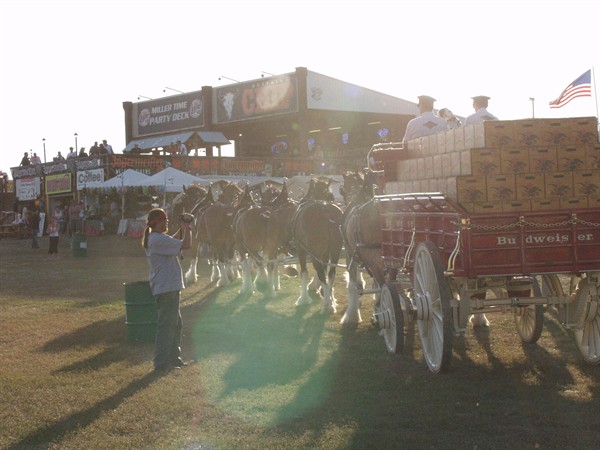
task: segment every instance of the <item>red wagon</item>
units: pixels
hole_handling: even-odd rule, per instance
[[[376,196],[380,214],[382,235],[381,254],[387,275],[378,297],[374,318],[381,328],[388,351],[395,352],[403,347],[404,325],[409,321],[415,321],[427,366],[435,373],[447,370],[451,362],[453,337],[466,331],[469,317],[474,314],[513,311],[518,333],[524,342],[536,342],[541,335],[544,309],[548,306],[556,308],[561,322],[574,333],[575,340],[584,360],[591,364],[600,364],[600,208],[587,208],[564,210],[492,213],[471,213],[442,193],[409,193]],[[564,282],[566,276],[571,277],[567,288]]]

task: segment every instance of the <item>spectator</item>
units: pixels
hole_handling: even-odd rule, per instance
[[[83,157],[88,157],[88,155],[85,150],[85,147],[81,147],[80,151],[79,152],[78,157],[82,158]]]
[[[39,214],[37,210],[33,209],[29,214],[29,225],[31,229],[32,235],[32,249],[39,249],[38,240],[39,226],[40,222],[40,218]]]
[[[114,152],[112,146],[109,144],[108,144],[106,139],[105,138],[102,142],[103,145],[107,152],[107,154],[114,154]]]
[[[183,156],[187,156],[188,153],[186,145],[180,140],[177,141],[178,147],[178,151],[179,155]]]
[[[490,97],[484,96],[476,96],[472,97],[473,103],[473,107],[476,112],[465,119],[465,125],[480,123],[487,121],[496,121],[499,119],[497,117],[487,111],[488,104]]]
[[[422,95],[418,97],[419,101],[418,105],[420,114],[412,120],[408,122],[405,134],[403,141],[406,142],[410,140],[447,130],[447,125],[445,120],[433,113],[433,105],[436,100],[430,96]]]
[[[447,108],[441,108],[443,109],[439,110],[438,115],[446,121],[448,129],[454,129],[459,127],[462,126],[460,119],[455,116],[452,112],[452,111]]]
[[[38,155],[34,152],[31,158],[31,164],[41,164],[41,160]]]
[[[69,153],[67,155],[67,159],[77,158],[77,153],[75,149],[72,147],[69,148]]]
[[[54,162],[66,162],[66,160],[59,150],[58,153],[56,157],[54,158]]]
[[[69,237],[72,237],[73,234],[80,231],[80,225],[81,221],[80,219],[80,215],[82,211],[79,203],[78,203],[73,200],[70,205],[68,209],[69,223]]]
[[[98,142],[96,141],[93,146],[90,147],[89,157],[90,156],[99,156],[100,154],[100,149],[98,145]]]
[[[51,215],[50,222],[47,229],[49,237],[49,250],[48,252],[51,258],[52,257],[58,258],[59,232],[55,217]]]
[[[28,152],[24,152],[24,155],[20,163],[20,166],[26,166],[30,165],[30,160],[28,154]]]

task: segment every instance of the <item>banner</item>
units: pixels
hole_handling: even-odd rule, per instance
[[[251,118],[269,116],[286,113],[298,112],[298,86],[295,74],[289,74],[262,79],[217,88],[213,90],[213,123],[227,123]]]
[[[28,201],[37,199],[40,195],[41,191],[41,183],[39,177],[32,178],[21,178],[15,180],[16,188],[16,196],[19,201]]]
[[[77,172],[77,190],[80,191],[86,188],[100,188],[104,181],[104,169],[95,169],[93,170],[86,170]]]
[[[192,92],[133,104],[133,108],[132,112],[133,116],[133,138],[142,136],[203,127],[204,125],[204,103],[202,91]]]
[[[71,192],[72,188],[72,182],[71,184],[72,177],[71,173],[61,173],[63,174],[51,175],[46,176],[45,180],[46,194],[49,195],[63,193],[67,193]]]

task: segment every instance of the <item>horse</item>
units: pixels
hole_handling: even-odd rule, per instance
[[[173,200],[171,207],[172,217],[179,218],[182,213],[187,212],[191,212],[198,202],[202,200],[207,195],[207,189],[198,184],[193,184],[187,187],[183,185],[183,192],[179,193]]]
[[[249,206],[253,201],[248,190],[245,191],[233,183],[228,182],[223,185],[218,201],[206,206],[200,218],[198,228],[198,239],[209,247],[213,269],[211,277],[211,282],[217,281],[217,287],[227,286],[233,277],[237,276],[237,270],[232,269],[235,251],[235,236],[233,230],[234,217],[239,209]],[[247,195],[240,196],[246,192]]]
[[[301,281],[301,294],[296,302],[297,306],[308,303],[310,299],[308,292],[308,282],[307,257],[310,256],[315,269],[323,292],[322,307],[322,313],[336,313],[336,305],[333,289],[336,270],[343,244],[343,240],[340,230],[342,215],[341,209],[333,203],[333,194],[330,187],[332,180],[322,177],[317,179],[311,179],[308,191],[305,197],[298,206],[291,223],[291,233],[300,265]],[[326,266],[329,268],[326,274]]]
[[[242,262],[243,282],[240,293],[253,293],[255,289],[272,298],[276,296],[275,291],[280,289],[277,259],[281,252],[288,252],[289,242],[289,224],[296,209],[296,203],[287,196],[287,186],[284,184],[277,197],[266,203],[255,205],[242,209],[238,212],[234,221],[234,230],[236,237],[236,246]],[[251,260],[255,262],[258,269],[257,277],[252,281]],[[262,197],[263,203],[268,198]]]
[[[195,218],[192,236],[192,256],[190,259],[190,264],[188,269],[185,273],[185,281],[190,284],[194,283],[198,280],[197,268],[197,264],[200,258],[206,256],[209,248],[203,218],[204,213],[209,206],[215,203],[211,185],[204,196],[195,204],[191,211]],[[211,281],[214,281],[218,278],[216,261],[213,261],[212,270]]]
[[[377,173],[368,169],[364,169],[361,189],[355,193],[344,212],[341,229],[345,244],[348,280],[348,305],[341,319],[341,324],[358,323],[362,322],[360,311],[360,292],[364,287],[364,282],[358,268],[362,265],[380,287],[385,283],[385,273],[383,261],[380,254],[381,238],[381,230],[378,206],[374,197],[374,190],[377,183]],[[344,187],[345,192],[350,191]]]

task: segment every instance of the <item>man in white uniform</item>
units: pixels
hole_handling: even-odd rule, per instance
[[[473,107],[476,112],[465,119],[465,125],[481,123],[485,121],[495,121],[499,119],[487,111],[488,103],[490,97],[484,96],[476,96],[472,97],[473,103]]]
[[[419,101],[418,105],[420,113],[420,115],[408,122],[403,142],[406,142],[421,137],[447,130],[447,124],[445,120],[433,113],[433,105],[436,100],[430,96],[422,95],[418,97]]]

